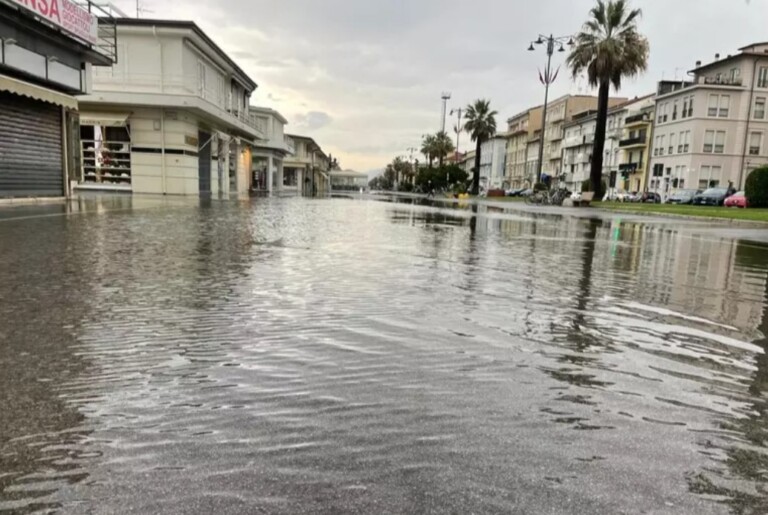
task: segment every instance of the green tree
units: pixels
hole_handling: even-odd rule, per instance
[[[452,140],[445,131],[439,131],[434,137],[434,141],[433,145],[434,157],[438,158],[439,167],[443,168],[444,160],[447,156],[455,151],[455,147]]]
[[[747,177],[745,188],[745,194],[751,207],[768,207],[768,167],[763,167],[755,170]]]
[[[435,155],[436,140],[434,135],[425,135],[422,141],[421,152],[425,157],[429,168],[432,168],[432,166]]]
[[[473,179],[471,193],[476,196],[479,192],[481,152],[482,143],[495,135],[496,131],[496,123],[495,116],[499,113],[491,110],[489,100],[478,99],[466,108],[466,118],[465,129],[471,136],[472,141],[476,142],[476,147],[475,164],[473,172]]]
[[[597,0],[596,6],[591,9],[589,18],[575,38],[575,44],[567,59],[567,63],[575,79],[586,70],[590,85],[598,88],[598,110],[590,177],[592,190],[602,196],[601,185],[607,116],[610,90],[611,84],[618,92],[623,78],[636,76],[647,69],[649,46],[647,39],[638,32],[637,23],[641,15],[641,9],[630,10],[628,0]]]

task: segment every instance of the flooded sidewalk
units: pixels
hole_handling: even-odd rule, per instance
[[[234,202],[117,197],[86,197],[73,204],[0,208],[0,512],[135,513],[759,513],[768,512],[768,421],[765,391],[768,386],[768,237],[765,230],[607,213],[593,217],[387,198],[269,199]]]

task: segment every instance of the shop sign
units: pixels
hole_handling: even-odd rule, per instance
[[[70,0],[9,0],[13,3],[33,13],[44,20],[53,24],[78,38],[93,44],[97,44],[98,32],[98,18]]]

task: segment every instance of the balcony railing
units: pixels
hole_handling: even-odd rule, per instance
[[[742,86],[743,82],[741,78],[720,77],[714,76],[716,77],[701,77],[698,82],[709,85],[719,85],[738,86]]]
[[[620,140],[619,147],[625,147],[645,145],[647,139],[647,135],[630,138]]]
[[[619,165],[619,171],[627,173],[634,173],[643,169],[643,162],[637,162],[635,163],[627,163]]]
[[[649,123],[650,119],[649,115],[645,113],[641,113],[636,115],[630,116],[625,119],[625,125],[632,125],[642,123]]]

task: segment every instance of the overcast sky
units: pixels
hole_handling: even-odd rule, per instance
[[[408,147],[418,147],[422,134],[440,130],[441,91],[452,92],[449,109],[465,105],[477,98],[488,98],[499,113],[497,124],[505,130],[507,117],[543,101],[543,89],[538,80],[536,67],[543,67],[546,57],[544,51],[526,52],[528,44],[540,31],[560,35],[577,32],[594,1],[588,0],[292,0],[188,0],[181,2],[142,0],[143,17],[193,20],[259,84],[251,103],[276,108],[290,121],[286,131],[311,136],[328,152],[339,158],[343,167],[365,171],[381,168],[396,155],[405,155]],[[682,78],[697,60],[710,61],[716,52],[726,55],[751,42],[768,40],[768,0],[634,0],[633,6],[644,10],[639,29],[650,39],[651,55],[648,73],[636,80],[628,81],[621,90],[621,96],[639,96],[654,91],[654,83],[662,78]],[[561,73],[551,94],[590,92],[585,81],[571,81],[569,73]],[[135,0],[118,0],[115,5],[135,16]],[[470,146],[467,134],[462,134],[462,151]],[[563,63],[565,54],[555,54],[554,64]],[[452,133],[455,119],[447,126]]]

